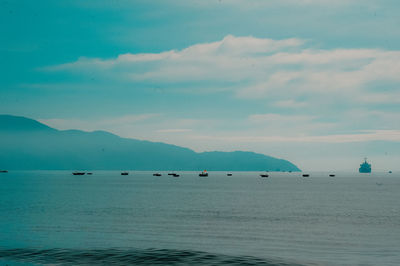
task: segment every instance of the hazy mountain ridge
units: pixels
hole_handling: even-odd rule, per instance
[[[288,161],[256,153],[239,151],[233,152],[209,152],[197,153],[189,149],[169,144],[133,139],[122,138],[109,132],[101,131],[88,132],[77,130],[67,130],[61,131],[50,127],[32,119],[8,115],[0,115],[0,169],[39,170],[66,170],[77,169],[108,170],[128,169],[143,170],[201,170],[262,171],[266,170],[271,171],[300,171],[296,166]]]

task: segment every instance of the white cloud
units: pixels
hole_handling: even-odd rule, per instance
[[[157,133],[180,133],[189,132],[193,130],[191,129],[159,129],[161,130],[156,130]]]
[[[364,131],[358,134],[337,134],[333,135],[313,136],[283,136],[279,135],[263,136],[227,136],[219,137],[221,136],[200,135],[194,136],[193,139],[215,141],[220,141],[230,143],[274,143],[278,142],[285,143],[295,142],[300,143],[350,143],[358,142],[381,141],[389,141],[400,142],[400,130],[378,130],[374,131]]]
[[[339,6],[348,5],[357,2],[359,2],[359,0],[337,0],[333,1],[329,0],[279,0],[282,2],[295,5],[320,5],[335,6]],[[265,0],[258,0],[260,1],[264,1],[265,3]],[[365,0],[363,1],[366,2]]]
[[[317,6],[325,6],[334,7],[347,6],[354,3],[360,3],[360,0],[334,0],[336,1],[328,0],[193,0],[189,2],[185,1],[179,1],[175,1],[180,5],[192,5],[194,4],[198,7],[202,7],[209,6],[213,4],[224,5],[231,5],[236,6],[240,8],[253,8],[251,9],[272,6],[283,6],[287,5],[298,6],[308,6],[312,5]],[[361,3],[365,4],[371,1],[363,0]]]
[[[292,99],[288,99],[290,100],[285,100],[279,101],[275,103],[275,106],[282,108],[303,108],[307,106],[308,104],[305,102],[299,102]]]
[[[267,113],[269,114],[258,114],[250,115],[249,117],[249,121],[253,123],[261,123],[265,124],[280,123],[288,123],[292,124],[297,123],[304,123],[309,122],[316,118],[316,117],[312,116],[302,115],[292,115],[290,116],[272,113]]]
[[[173,50],[160,53],[134,54],[123,54],[114,59],[82,58],[75,62],[43,68],[47,71],[72,71],[84,75],[96,73],[100,78],[131,83],[172,84],[184,84],[186,90],[198,90],[197,83],[207,84],[201,87],[215,87],[214,83],[230,83],[223,88],[231,91],[238,97],[247,99],[274,96],[277,102],[286,101],[289,94],[297,97],[311,93],[321,94],[325,96],[345,94],[349,96],[362,95],[358,100],[369,102],[372,97],[376,103],[380,100],[385,101],[385,96],[375,97],[365,89],[371,82],[393,82],[400,83],[400,51],[388,51],[369,49],[346,49],[324,50],[308,48],[303,40],[295,39],[276,40],[251,37],[237,37],[229,35],[220,41],[193,45],[182,50]],[[386,92],[387,98],[392,98],[390,92]]]

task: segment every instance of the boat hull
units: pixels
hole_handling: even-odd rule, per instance
[[[371,169],[359,169],[359,173],[371,173]]]

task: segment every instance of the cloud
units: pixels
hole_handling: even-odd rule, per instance
[[[193,130],[191,129],[162,129],[155,131],[158,133],[180,133],[189,132]]]
[[[278,102],[288,101],[287,95],[292,95],[296,97],[309,94],[336,95],[345,93],[352,96],[362,95],[359,100],[369,102],[367,87],[374,81],[400,83],[400,51],[387,51],[375,49],[345,49],[323,50],[306,47],[306,42],[295,38],[280,40],[265,39],[252,37],[236,37],[228,34],[223,40],[210,43],[196,44],[184,49],[167,51],[159,53],[121,54],[116,58],[110,59],[90,58],[82,57],[75,62],[42,68],[46,71],[69,71],[74,72],[78,75],[96,74],[101,78],[109,80],[116,80],[133,84],[140,83],[143,87],[157,84],[161,86],[169,85],[176,88],[183,87],[188,91],[193,90],[198,90],[198,83],[202,84],[201,88],[208,87],[219,87],[214,84],[224,84],[224,90],[230,90],[238,98],[265,98],[274,96]],[[384,96],[374,98],[376,102],[380,99],[385,100]]]
[[[272,124],[279,123],[284,124],[305,123],[313,121],[316,117],[312,116],[304,115],[291,115],[291,116],[272,113],[267,113],[269,114],[258,114],[250,115],[249,117],[249,121],[253,123]]]
[[[277,101],[275,104],[275,106],[282,108],[302,108],[307,106],[308,104],[305,102],[298,102],[292,99],[287,100]]]
[[[219,141],[231,143],[233,142],[236,143],[277,143],[275,142],[288,143],[294,142],[301,143],[328,143],[332,144],[337,143],[350,143],[359,142],[382,141],[387,141],[400,142],[400,130],[377,130],[375,131],[364,131],[358,134],[340,134],[330,135],[300,136],[281,136],[277,135],[267,136],[225,136],[221,137],[217,136],[212,136],[200,135],[192,137],[199,140]]]
[[[223,40],[211,43],[199,44],[194,45],[179,51],[173,50],[159,53],[135,54],[122,54],[114,59],[105,59],[81,57],[75,62],[42,68],[42,70],[49,71],[71,71],[82,74],[97,72],[103,74],[107,77],[118,79],[122,77],[126,78],[132,82],[140,82],[145,81],[149,82],[168,83],[192,82],[197,80],[239,81],[251,77],[257,76],[257,73],[253,73],[255,64],[260,63],[259,57],[263,58],[269,54],[287,50],[302,45],[304,41],[297,39],[274,40],[270,39],[263,39],[251,37],[235,37],[229,34]],[[238,73],[242,73],[241,75],[237,76]],[[114,77],[110,77],[113,73]]]
[[[331,6],[329,7],[340,6],[346,6],[355,3],[368,3],[371,1],[365,0],[338,0],[334,1],[328,0],[227,0],[193,0],[189,2],[178,0],[154,0],[153,2],[157,5],[167,4],[175,6],[191,7],[195,6],[197,8],[206,8],[220,6],[234,6],[246,8],[250,8],[265,7],[279,5],[305,6],[314,5]],[[88,8],[103,8],[112,9],[133,8],[137,5],[146,2],[141,0],[120,0],[116,2],[112,2],[103,0],[99,0],[95,1],[76,1],[75,5]]]

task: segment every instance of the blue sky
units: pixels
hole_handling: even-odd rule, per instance
[[[93,1],[44,1],[0,1],[0,87],[0,113],[21,115],[37,119],[59,129],[106,130],[121,136],[165,142],[188,147],[197,151],[216,150],[249,150],[289,159],[305,170],[335,169],[354,170],[365,155],[369,157],[377,169],[399,169],[400,145],[400,1],[356,0],[302,0],[140,1]]]

